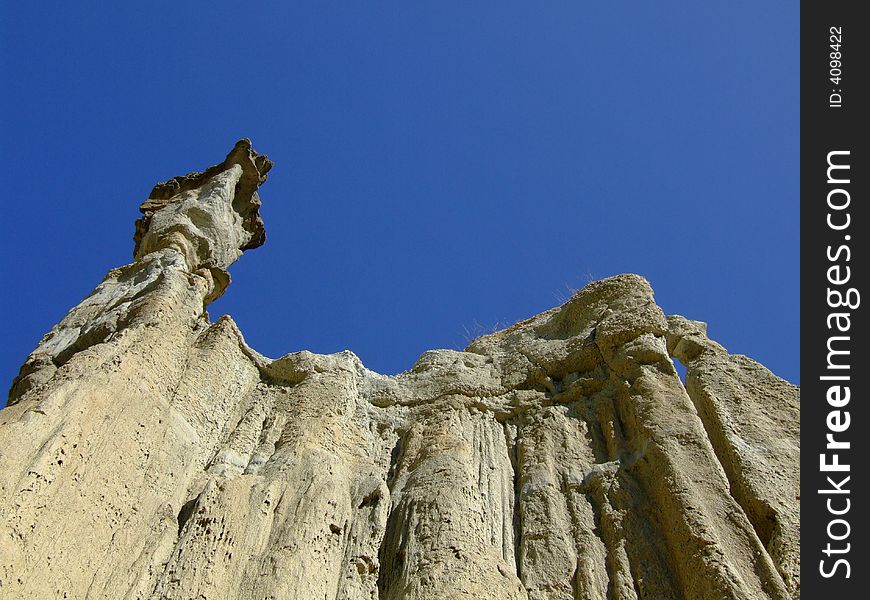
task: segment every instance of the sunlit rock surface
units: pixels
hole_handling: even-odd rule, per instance
[[[136,223],[134,263],[111,271],[100,285],[47,334],[23,365],[0,417],[0,594],[3,598],[220,599],[745,599],[784,599],[799,596],[799,390],[746,357],[732,355],[706,337],[704,324],[662,314],[645,279],[627,274],[589,284],[563,305],[472,343],[465,351],[435,350],[425,353],[410,371],[391,378],[367,370],[351,351],[326,356],[297,351],[273,361],[250,349],[229,316],[211,323],[204,307],[227,288],[229,264],[265,240],[257,192],[272,164],[243,140],[215,167],[158,185],[142,206],[143,218]],[[672,356],[687,366],[687,385],[676,374]]]

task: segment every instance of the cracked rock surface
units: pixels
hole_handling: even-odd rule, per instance
[[[137,222],[133,263],[114,270],[41,341],[22,367],[0,416],[0,594],[3,598],[220,599],[531,599],[786,599],[799,597],[799,390],[744,356],[732,355],[706,336],[704,324],[662,314],[645,279],[625,274],[590,284],[563,305],[471,343],[465,351],[435,350],[424,353],[410,371],[390,377],[367,370],[351,351],[322,356],[301,350],[271,361],[250,348],[229,316],[211,322],[204,307],[227,289],[229,264],[265,240],[257,192],[272,164],[244,140],[217,166],[158,185],[142,206],[143,218]],[[673,357],[688,367],[685,386],[674,368]]]

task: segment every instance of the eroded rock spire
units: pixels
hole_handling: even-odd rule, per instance
[[[46,381],[73,354],[108,339],[126,328],[154,317],[155,304],[165,300],[171,286],[181,296],[181,288],[188,284],[196,288],[192,302],[199,306],[193,314],[222,294],[230,282],[228,267],[239,258],[244,250],[261,246],[265,240],[265,229],[259,213],[260,200],[256,190],[265,180],[273,162],[252,149],[250,140],[244,139],[237,142],[224,161],[203,171],[182,176],[157,184],[140,207],[143,217],[136,221],[134,240],[134,263],[110,271],[102,283],[43,338],[38,346],[28,358],[12,386],[9,397],[10,404],[35,385]]]
[[[298,598],[420,600],[432,598],[782,600],[799,597],[797,466],[800,391],[746,357],[734,356],[706,336],[702,324],[663,314],[646,279],[632,274],[591,283],[563,305],[471,343],[465,351],[435,350],[424,353],[410,371],[391,377],[371,372],[349,351],[323,356],[300,350],[272,361],[249,348],[230,317],[211,323],[203,307],[227,287],[227,268],[245,250],[264,242],[256,191],[272,164],[242,140],[217,167],[159,184],[142,206],[133,263],[115,270],[45,337],[23,366],[0,418],[0,594],[5,598],[191,598],[228,599]],[[686,363],[687,385],[680,382],[671,357]]]
[[[259,213],[261,203],[256,189],[264,183],[273,164],[267,157],[254,151],[248,138],[237,142],[224,161],[201,172],[192,173],[157,184],[140,207],[143,217],[136,221],[134,260],[169,243],[172,232],[176,230],[183,236],[182,248],[203,243],[210,245],[211,253],[194,252],[192,258],[204,262],[220,262],[225,270],[238,256],[237,252],[261,246],[265,241],[265,228]]]

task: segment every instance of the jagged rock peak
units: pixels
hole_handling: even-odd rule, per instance
[[[214,177],[229,170],[236,165],[242,170],[235,182],[233,207],[242,219],[242,225],[249,235],[240,250],[252,249],[261,246],[265,241],[265,229],[259,210],[261,203],[256,190],[266,181],[268,173],[273,166],[273,162],[253,149],[250,139],[244,138],[236,143],[223,162],[208,168],[202,172],[194,172],[156,184],[149,196],[139,207],[144,216],[136,221],[136,229],[134,235],[134,257],[139,255],[142,238],[148,233],[153,215],[169,205],[180,201],[185,193],[201,188]]]

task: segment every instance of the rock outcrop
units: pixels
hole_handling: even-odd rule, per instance
[[[410,371],[391,377],[368,371],[351,351],[327,356],[298,351],[272,361],[250,349],[229,316],[210,322],[205,306],[227,288],[229,264],[265,239],[257,191],[272,164],[243,141],[218,166],[158,185],[144,204],[136,229],[134,263],[115,270],[44,338],[20,370],[0,419],[0,594],[3,598],[220,599],[710,599],[785,599],[799,596],[799,390],[744,356],[732,356],[706,336],[703,324],[662,314],[645,279],[625,274],[590,284],[561,306],[471,343],[465,351],[437,350],[424,353]],[[687,366],[687,385],[682,384],[671,357]]]

